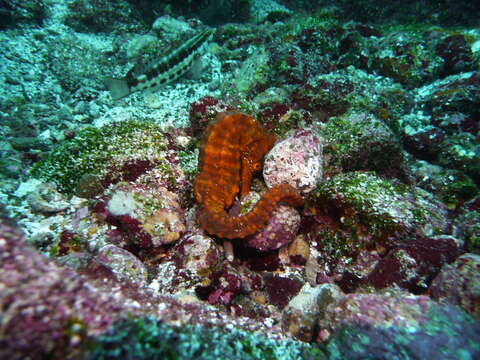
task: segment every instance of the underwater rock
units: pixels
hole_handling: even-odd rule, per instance
[[[188,32],[192,30],[188,23],[167,15],[157,18],[152,25],[152,30],[163,37],[172,38],[179,38],[183,34]]]
[[[264,282],[261,275],[237,263],[233,263],[229,261],[225,261],[223,256],[207,260],[214,266],[210,266],[206,271],[197,273],[202,276],[201,282],[197,282],[195,290],[198,297],[212,304],[223,305],[227,306],[239,316],[243,313],[252,310],[254,314],[259,311],[263,312],[259,309],[253,309],[250,301],[244,301],[242,306],[238,301],[246,297],[238,295],[247,295],[256,302],[260,293],[264,286]],[[221,263],[217,260],[224,260]]]
[[[478,130],[480,126],[476,120],[474,115],[470,114],[470,115],[463,113],[459,111],[448,111],[448,112],[436,114],[432,119],[432,124],[447,133],[452,134],[456,132],[466,132],[475,135]]]
[[[431,164],[425,161],[417,161],[411,165],[413,175],[415,176],[417,185],[425,190],[438,196],[444,203],[448,209],[456,209],[462,206],[465,202],[473,199],[479,192],[478,188],[470,177],[461,171],[450,169],[446,169],[439,166]]]
[[[26,2],[23,0],[9,0],[0,2],[1,9],[0,16],[0,30],[4,30],[9,28],[13,28],[25,24],[29,24],[42,25],[42,23],[45,19],[47,14],[47,6],[43,0],[34,0]]]
[[[436,159],[439,152],[442,148],[445,137],[445,133],[440,129],[431,127],[429,128],[421,129],[415,132],[405,134],[403,141],[405,149],[416,157],[424,160],[431,161]]]
[[[322,255],[319,250],[315,248],[316,243],[314,241],[309,249],[310,255],[305,265],[305,277],[307,281],[311,286],[316,286],[317,284],[330,283],[334,283],[325,273],[323,267],[322,259]],[[308,238],[308,234],[303,236],[306,236],[304,237]]]
[[[479,99],[480,89],[480,72],[476,71],[472,71],[449,76],[415,90],[418,95],[416,100],[418,104],[423,106],[427,110],[436,118],[452,112],[459,112],[469,116],[475,117],[480,101]]]
[[[266,129],[282,138],[291,132],[292,129],[307,128],[312,124],[312,118],[311,113],[302,109],[295,110],[292,106],[288,105],[284,102],[273,102],[260,107],[259,118]]]
[[[424,84],[424,83],[435,79],[440,75],[443,65],[443,60],[435,51],[433,44],[429,44],[425,39],[419,38],[413,34],[405,33],[400,36],[396,33],[392,33],[381,38],[382,39],[374,44],[376,51],[372,54],[369,61],[371,65],[370,70],[376,71],[382,75],[390,78],[409,88],[414,88]]]
[[[33,149],[45,149],[46,147],[43,140],[37,137],[32,136],[30,137],[24,136],[22,137],[17,137],[10,139],[10,143],[12,147],[16,150],[23,151],[27,152]]]
[[[230,305],[236,296],[239,295],[242,289],[242,280],[241,275],[235,267],[231,265],[231,263],[224,261],[221,265],[219,269],[209,276],[209,284],[206,286],[199,286],[195,289],[196,295],[212,304],[225,305]]]
[[[474,70],[475,66],[472,50],[470,45],[463,34],[453,34],[455,35],[450,35],[441,40],[437,45],[435,49],[437,54],[444,60],[443,71],[444,75],[452,74],[472,70]]]
[[[459,210],[458,215],[453,222],[454,228],[454,235],[465,241],[465,251],[478,253],[480,249],[480,196],[477,196],[465,204]]]
[[[92,269],[99,265],[101,265],[109,269],[118,281],[127,280],[133,282],[137,282],[141,284],[146,284],[147,276],[147,270],[144,265],[139,259],[129,252],[114,245],[108,244],[100,249],[98,253],[89,265],[90,269]]]
[[[109,39],[101,35],[92,38],[84,35],[84,31],[77,33],[73,31],[65,31],[46,37],[43,50],[48,54],[48,71],[54,76],[56,84],[60,87],[62,96],[75,94],[77,99],[82,95],[81,101],[72,102],[65,106],[59,108],[57,116],[61,117],[63,121],[68,120],[76,124],[81,118],[83,122],[90,122],[95,116],[94,106],[101,107],[98,97],[98,92],[104,89],[105,69],[111,68],[111,61],[109,56],[104,56],[108,52],[114,52]],[[72,116],[72,111],[78,115],[74,120]],[[77,128],[72,124],[72,130]]]
[[[216,117],[217,113],[226,111],[231,109],[219,100],[211,96],[205,96],[190,105],[189,116],[190,126],[186,129],[188,135],[201,138],[201,136],[204,132],[210,122],[214,121]]]
[[[133,3],[123,0],[118,1],[113,3],[105,0],[74,0],[68,3],[68,12],[65,17],[65,24],[71,27],[76,31],[82,33],[107,33],[117,31],[125,33],[132,32],[141,32],[146,30],[144,21],[140,12]]]
[[[359,237],[363,230],[369,239],[377,237],[383,238],[384,245],[398,244],[409,241],[408,237],[401,240],[406,234],[417,234],[427,236],[446,233],[448,224],[446,209],[428,193],[416,187],[414,194],[407,185],[394,181],[388,181],[379,177],[372,172],[357,171],[337,175],[323,182],[313,194],[318,211],[314,217],[318,222],[328,226],[329,221],[333,224],[339,222],[349,227],[354,226]],[[325,214],[325,219],[321,216]],[[390,236],[391,240],[387,240]]]
[[[183,189],[184,175],[171,159],[176,156],[167,152],[170,144],[168,138],[158,125],[150,122],[144,122],[128,120],[103,126],[99,128],[91,127],[84,128],[72,139],[61,142],[50,152],[46,158],[35,164],[31,170],[31,176],[55,183],[60,192],[69,194],[73,193],[83,175],[90,174],[99,177],[104,188],[122,181],[134,181],[146,173],[155,170],[155,176],[163,185],[172,189]]]
[[[193,235],[182,239],[175,247],[175,253],[174,257],[177,267],[187,270],[201,278],[201,277],[205,277],[212,273],[224,259],[224,255],[222,249],[216,244],[214,240],[209,237],[200,235]]]
[[[402,24],[418,24],[423,22],[427,23],[436,24],[435,29],[440,26],[464,26],[477,24],[478,19],[476,16],[477,5],[469,1],[447,0],[443,0],[439,3],[426,3],[419,7],[417,2],[405,2],[402,7],[395,3],[386,3],[382,0],[370,0],[362,3],[345,0],[337,0],[319,3],[315,2],[289,2],[302,9],[313,12],[323,10],[328,5],[333,6],[335,16],[337,16],[348,21],[354,21],[371,24],[391,24],[395,23]]]
[[[250,2],[250,10],[251,20],[255,23],[260,24],[266,21],[274,22],[281,21],[291,16],[292,16],[293,12],[284,6],[277,2],[273,0],[258,0]]]
[[[236,92],[245,96],[252,93],[258,89],[264,89],[267,87],[269,79],[268,75],[270,70],[268,62],[269,58],[268,54],[264,48],[262,47],[248,57],[243,63],[237,74],[234,84]]]
[[[64,196],[57,191],[55,187],[50,184],[44,183],[40,183],[31,193],[27,195],[27,201],[33,211],[45,214],[50,214],[59,212],[64,210],[70,205]]]
[[[290,300],[287,306],[282,312],[282,330],[292,335],[296,338],[302,341],[308,342],[314,340],[315,331],[315,327],[318,321],[318,318],[330,303],[339,301],[344,295],[338,286],[331,284],[326,284],[312,287],[307,283],[302,288],[298,294]]]
[[[292,241],[288,247],[288,253],[289,259],[292,264],[301,266],[306,264],[310,256],[310,249],[309,244],[303,234],[296,236],[294,240]]]
[[[290,243],[294,238],[299,228],[301,217],[297,210],[291,207],[279,205],[272,213],[265,227],[256,234],[249,236],[242,240],[242,246],[246,246],[254,248],[261,251],[266,251],[278,249]]]
[[[12,359],[31,358],[42,358],[50,354],[58,354],[61,359],[67,350],[70,355],[81,352],[85,337],[100,333],[115,321],[125,311],[136,312],[132,303],[118,297],[118,291],[100,290],[88,283],[85,278],[68,268],[57,266],[38,253],[25,246],[21,233],[1,218],[0,223],[0,286],[3,290],[0,300],[3,333],[0,357]]]
[[[299,228],[301,218],[299,212],[295,209],[289,206],[279,205],[272,212],[266,225],[256,233],[245,238],[240,242],[240,246],[244,246],[262,251],[274,250],[289,244],[294,238]],[[230,216],[238,216],[250,212],[261,198],[260,194],[254,191],[250,191],[245,197],[235,202],[228,212]]]
[[[42,255],[26,246],[21,233],[15,226],[0,217],[0,286],[2,290],[0,298],[0,316],[2,320],[2,345],[0,349],[0,359],[41,359],[53,356],[60,359],[71,357],[81,358],[91,339],[101,334],[114,323],[127,317],[131,319],[147,314],[161,321],[179,326],[187,324],[204,326],[235,327],[251,331],[257,330],[280,335],[279,327],[271,324],[267,326],[262,323],[243,318],[239,320],[226,314],[219,316],[217,312],[200,304],[189,303],[183,304],[170,297],[154,294],[151,290],[129,282],[120,283],[110,278],[105,272],[100,271],[83,276],[66,267],[60,267]]]
[[[62,256],[73,253],[77,253],[81,256],[80,254],[86,249],[87,245],[87,239],[83,236],[74,232],[65,229],[59,234],[58,249],[58,255]]]
[[[276,144],[265,157],[263,173],[264,180],[269,188],[282,183],[287,183],[305,194],[311,192],[318,184],[321,180],[322,176],[322,143],[319,137],[315,134],[313,130],[306,129],[302,129],[296,131],[292,136]]]
[[[253,101],[261,107],[266,106],[273,104],[285,104],[287,100],[289,94],[285,89],[277,87],[269,87],[269,88],[260,93],[256,95]],[[284,105],[284,109],[288,109],[288,105]],[[265,124],[262,120],[262,122],[265,127]],[[278,120],[278,116],[277,118],[274,120]]]
[[[350,294],[327,306],[326,317],[319,322],[319,332],[318,341],[329,340],[326,346],[328,353],[335,354],[340,358],[359,359],[371,357],[376,358],[389,358],[396,357],[400,353],[415,354],[422,358],[455,358],[458,353],[459,349],[470,358],[476,358],[480,353],[476,344],[480,339],[480,325],[464,312],[455,307],[438,304],[425,296],[416,296],[399,293],[381,295],[377,294]]]
[[[442,145],[442,148],[439,154],[438,163],[447,168],[453,168],[464,172],[475,179],[480,179],[480,142],[477,137],[469,133],[463,132],[459,132],[453,135],[449,136],[448,135]]]
[[[298,279],[281,276],[267,274],[264,278],[265,286],[265,290],[267,294],[268,302],[274,305],[278,308],[281,309],[285,308],[291,299],[299,293],[304,283]]]
[[[440,272],[433,281],[429,289],[429,292],[433,299],[437,300],[446,301],[451,304],[459,306],[480,321],[480,255],[471,253],[467,253],[462,255],[453,263],[449,265],[445,264]]]
[[[156,247],[172,243],[179,239],[181,235],[185,230],[184,217],[183,211],[179,204],[177,195],[160,186],[158,187],[151,187],[139,185],[126,185],[120,184],[111,190],[106,201],[106,207],[109,213],[106,220],[111,224],[116,225],[129,236],[131,240],[142,248],[147,249],[151,247]]]
[[[338,75],[334,76],[329,74],[328,78],[324,75],[312,77],[306,85],[296,88],[292,95],[292,100],[302,108],[314,112],[324,113],[323,118],[328,118],[332,116],[338,116],[345,113],[348,109],[350,104],[348,100],[359,90],[354,82],[358,79]]]
[[[316,276],[316,282],[337,282],[345,292],[353,291],[362,279],[375,282],[377,287],[388,286],[395,282],[410,289],[426,287],[443,263],[453,261],[459,249],[455,239],[441,234],[448,234],[449,226],[446,209],[427,193],[420,189],[416,189],[414,197],[410,188],[402,184],[387,181],[367,172],[353,172],[337,175],[323,182],[312,195],[312,205],[317,204],[306,213],[308,220],[305,224],[305,236],[318,252],[307,264],[309,283]],[[393,253],[401,257],[396,260],[392,258]]]
[[[459,254],[460,250],[454,238],[447,236],[436,236],[438,237],[424,238],[420,237],[412,240],[407,244],[396,247],[385,256],[379,259],[375,267],[368,275],[363,284],[372,285],[377,288],[382,288],[395,285],[408,290],[414,293],[421,293],[425,292],[435,275],[439,272],[443,265],[453,262]]]
[[[324,152],[325,156],[324,171],[325,176],[331,176],[340,172],[363,170],[371,170],[392,177],[404,178],[406,172],[400,144],[390,129],[382,121],[368,113],[353,113],[345,116],[330,119],[322,133],[325,140]]]
[[[94,197],[103,193],[104,189],[99,177],[95,175],[91,174],[85,174],[81,176],[77,184],[75,191],[76,196],[87,199],[90,199]]]
[[[400,122],[401,130],[405,135],[409,151],[423,159],[433,161],[446,168],[459,170],[476,180],[480,175],[480,144],[476,136],[479,126],[476,120],[478,114],[480,87],[480,74],[476,71],[449,76],[431,83],[415,90],[415,107],[412,112],[401,117]]]

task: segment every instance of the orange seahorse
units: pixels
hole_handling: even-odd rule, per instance
[[[240,216],[230,216],[226,210],[231,207],[237,194],[242,197],[248,194],[253,174],[261,168],[264,156],[275,143],[276,137],[265,130],[259,122],[247,115],[236,112],[218,113],[216,121],[207,128],[204,138],[200,145],[199,162],[199,172],[194,182],[194,195],[197,202],[200,206],[197,217],[197,221],[202,228],[211,234],[230,239],[243,238],[256,232],[265,226],[275,206],[280,202],[293,206],[300,206],[304,203],[299,192],[289,184],[280,184],[273,187],[266,192],[250,212]]]

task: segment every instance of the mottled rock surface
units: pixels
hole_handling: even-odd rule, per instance
[[[331,339],[326,347],[332,359],[346,358],[351,359],[361,359],[366,357],[381,358],[390,358],[402,353],[414,354],[413,357],[426,358],[455,358],[459,352],[470,358],[474,358],[480,355],[478,344],[480,337],[480,325],[466,314],[457,308],[449,306],[439,305],[425,296],[402,295],[398,293],[389,295],[367,294],[351,294],[332,304],[327,307],[326,316],[320,323],[319,340]]]
[[[304,193],[311,192],[321,180],[322,176],[322,143],[319,137],[314,131],[306,129],[302,129],[296,131],[292,136],[276,144],[265,157],[265,162],[263,172],[263,176],[268,187],[272,187],[278,184],[287,183]]]
[[[480,257],[478,254],[466,253],[457,258],[455,262],[449,265],[445,265],[433,281],[429,289],[430,294],[434,299],[447,302],[451,304],[458,305],[463,309],[471,314],[480,321]]]

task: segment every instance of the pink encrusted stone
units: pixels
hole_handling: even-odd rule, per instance
[[[480,255],[471,253],[466,253],[461,256],[452,264],[445,264],[440,272],[433,281],[430,287],[429,292],[433,299],[447,302],[459,306],[480,320]]]
[[[333,329],[337,328],[343,324],[355,324],[355,326],[370,326],[382,328],[394,327],[401,328],[417,328],[423,324],[428,318],[428,311],[434,306],[439,306],[427,296],[416,296],[398,291],[398,292],[387,294],[376,294],[354,293],[348,294],[336,301],[331,302],[324,311],[318,323],[320,334],[331,334]],[[320,340],[325,340],[322,335],[320,335]]]
[[[261,251],[266,251],[278,249],[290,243],[295,237],[300,226],[301,218],[297,210],[291,207],[281,205],[274,210],[266,226],[259,232],[244,239],[242,245],[254,248]]]
[[[96,262],[111,270],[117,280],[126,280],[143,284],[145,284],[147,280],[147,270],[145,266],[138,258],[128,251],[111,244],[108,244],[100,249],[95,259]]]
[[[293,241],[300,227],[301,217],[297,210],[289,206],[279,205],[273,210],[265,227],[255,234],[247,237],[241,241],[243,246],[254,248],[261,251],[267,251],[279,249]],[[236,216],[250,212],[261,197],[259,193],[251,191],[243,198],[235,203],[229,211],[230,216]]]
[[[305,194],[310,192],[316,188],[322,177],[322,142],[312,129],[298,129],[293,135],[278,143],[272,148],[265,158],[263,173],[264,180],[269,188],[282,183],[288,183],[300,191]]]

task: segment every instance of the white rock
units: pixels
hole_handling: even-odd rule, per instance
[[[269,188],[282,183],[288,183],[300,191],[304,194],[308,193],[315,189],[322,178],[322,170],[323,166],[322,155],[322,151],[323,147],[320,139],[311,129],[301,129],[296,131],[293,135],[275,145],[266,156],[263,171],[264,180]]]

